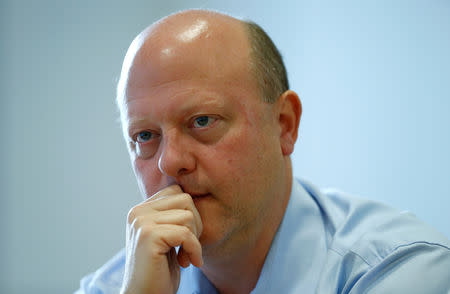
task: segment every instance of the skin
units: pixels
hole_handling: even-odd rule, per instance
[[[291,190],[292,174],[290,158],[296,140],[301,113],[300,100],[295,92],[286,90],[273,105],[261,101],[261,95],[249,66],[249,45],[241,21],[216,13],[194,10],[172,15],[147,28],[135,39],[126,55],[118,88],[118,97],[124,134],[127,142],[131,161],[140,188],[146,200],[132,208],[128,214],[125,274],[122,293],[176,293],[179,283],[181,266],[193,265],[199,267],[220,293],[249,293],[255,286],[271,243],[284,214]],[[178,255],[173,249],[181,245]]]

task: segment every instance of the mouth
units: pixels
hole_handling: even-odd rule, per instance
[[[198,203],[204,203],[202,202],[206,201],[211,198],[212,195],[209,193],[201,194],[197,194],[193,193],[195,194],[190,194],[194,203],[196,206],[200,204]]]
[[[180,185],[183,191],[191,196],[193,200],[197,200],[209,197],[211,194],[207,192],[200,191],[200,189],[197,190],[197,191],[193,189],[189,189],[189,187],[185,187],[182,185]]]
[[[193,200],[205,198],[210,196],[212,195],[208,193],[202,194],[198,194],[192,193],[194,194],[190,194]]]

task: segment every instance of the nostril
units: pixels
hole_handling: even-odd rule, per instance
[[[179,175],[181,175],[188,172],[188,169],[184,168],[182,168],[178,171]]]

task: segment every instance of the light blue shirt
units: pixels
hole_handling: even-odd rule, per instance
[[[385,205],[332,190],[319,190],[304,181],[294,181],[288,206],[282,222],[275,236],[256,286],[252,294],[283,293],[371,293],[446,294],[450,293],[450,242],[447,238],[419,220],[410,213],[398,211]],[[123,249],[99,270],[83,279],[77,294],[110,293],[119,293],[123,275],[125,258]],[[180,287],[177,293],[184,294],[200,293],[204,294],[217,293],[214,287],[197,267],[191,266],[181,271]]]

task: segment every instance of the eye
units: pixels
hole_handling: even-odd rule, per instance
[[[193,127],[196,128],[203,128],[208,126],[216,120],[215,118],[208,116],[200,116],[196,118],[195,118],[193,123]]]
[[[143,143],[147,142],[152,139],[156,136],[155,134],[149,131],[142,131],[137,134],[136,141],[139,143]]]

